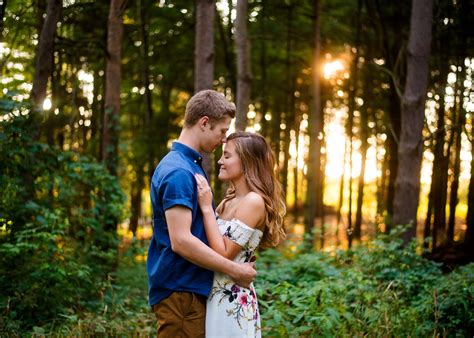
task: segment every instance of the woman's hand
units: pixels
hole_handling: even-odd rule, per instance
[[[213,195],[210,187],[206,179],[206,178],[201,175],[196,173],[195,178],[197,183],[198,193],[198,200],[200,208],[203,213],[207,212],[211,212],[214,213],[214,211],[212,207]]]

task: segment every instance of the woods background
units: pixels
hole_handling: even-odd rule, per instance
[[[404,243],[416,237],[428,257],[450,264],[468,263],[474,256],[474,187],[473,170],[474,78],[473,3],[466,0],[423,0],[388,2],[377,0],[252,1],[80,0],[0,0],[0,168],[0,243],[3,318],[40,322],[78,301],[73,292],[81,288],[80,299],[94,299],[104,275],[118,267],[118,251],[124,238],[145,239],[151,236],[149,188],[151,174],[181,130],[186,102],[196,91],[212,87],[236,103],[237,114],[233,128],[259,132],[269,140],[276,154],[289,212],[285,225],[289,238],[285,246],[296,246],[305,237],[315,249],[351,248],[405,224]],[[215,178],[220,149],[204,162],[218,202],[227,188]]]

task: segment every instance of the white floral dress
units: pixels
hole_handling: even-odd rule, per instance
[[[247,289],[236,285],[230,277],[219,273],[215,273],[213,286],[207,300],[206,319],[206,337],[210,338],[239,337],[261,337],[260,317],[258,307],[256,295],[253,284]],[[242,251],[235,257],[234,261],[239,262],[248,262],[258,246],[263,235],[262,231],[250,227],[235,218],[229,221],[218,218],[217,221],[221,233],[228,238],[242,247]]]

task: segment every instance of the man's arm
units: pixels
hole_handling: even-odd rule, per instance
[[[206,269],[226,274],[230,276],[237,284],[247,288],[255,278],[257,272],[250,263],[238,264],[223,257],[210,248],[191,233],[192,213],[190,209],[180,206],[175,206],[165,211],[165,215],[169,233],[172,249],[176,253],[191,262]]]

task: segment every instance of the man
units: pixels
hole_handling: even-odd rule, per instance
[[[149,281],[149,302],[157,318],[158,324],[158,337],[204,337],[206,298],[210,291],[213,279],[213,270],[230,276],[236,283],[245,287],[249,285],[257,274],[252,265],[235,263],[222,257],[207,246],[202,214],[198,205],[197,185],[194,177],[195,173],[205,174],[201,165],[202,159],[201,153],[211,153],[224,142],[231,120],[235,115],[235,106],[226,100],[222,94],[211,90],[204,90],[193,96],[187,104],[184,125],[178,140],[173,143],[171,150],[162,160],[155,170],[151,185],[151,196],[153,211],[153,224],[154,232],[149,248],[147,266]]]

